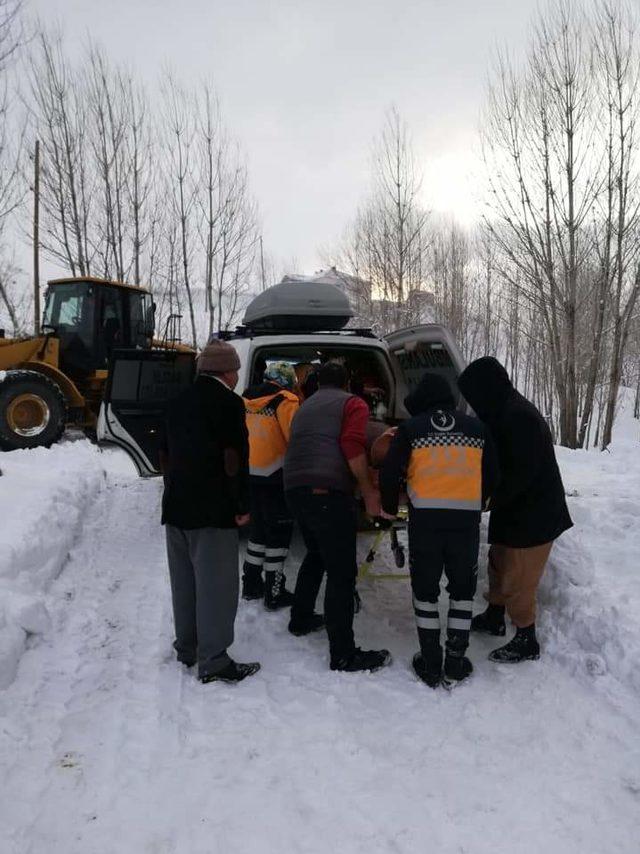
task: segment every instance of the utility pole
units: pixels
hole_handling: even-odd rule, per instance
[[[34,298],[34,334],[39,335],[41,327],[40,292],[39,255],[39,216],[40,194],[40,145],[39,140],[35,140],[34,167],[34,199],[33,222],[33,276]]]
[[[259,236],[260,247],[261,271],[262,291],[266,290],[265,273],[264,264],[263,241],[262,235]]]

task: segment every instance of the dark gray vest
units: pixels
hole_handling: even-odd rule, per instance
[[[293,419],[291,433],[284,464],[284,482],[285,490],[301,487],[307,487],[338,490],[349,494],[353,493],[354,480],[339,443],[345,405],[352,396],[346,392],[335,388],[325,388],[319,390],[302,405]]]

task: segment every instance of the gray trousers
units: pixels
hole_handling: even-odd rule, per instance
[[[199,677],[219,672],[230,660],[226,650],[234,640],[234,623],[237,611],[239,590],[238,555],[238,533],[236,529],[206,528],[187,530],[165,525],[176,639],[174,644],[179,660],[187,664],[198,663]]]

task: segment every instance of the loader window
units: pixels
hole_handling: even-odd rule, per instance
[[[149,294],[142,292],[129,291],[128,299],[129,303],[129,317],[130,339],[131,346],[138,348],[145,348],[149,346],[149,340],[153,338],[154,330],[154,312],[152,299]]]
[[[43,321],[44,325],[54,328],[61,338],[77,335],[86,347],[93,348],[94,303],[93,290],[88,283],[70,283],[57,285],[50,287],[47,297]]]

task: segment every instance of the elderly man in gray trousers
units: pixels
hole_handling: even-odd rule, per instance
[[[248,438],[243,400],[233,392],[238,380],[239,359],[235,350],[225,342],[215,340],[204,349],[198,360],[198,373],[194,384],[171,403],[166,421],[161,460],[165,484],[162,521],[165,526],[176,639],[174,645],[179,661],[188,666],[197,665],[201,682],[221,681],[238,682],[259,670],[259,663],[237,663],[229,657],[227,650],[233,641],[239,591],[238,554],[238,527],[248,522],[249,494]]]

